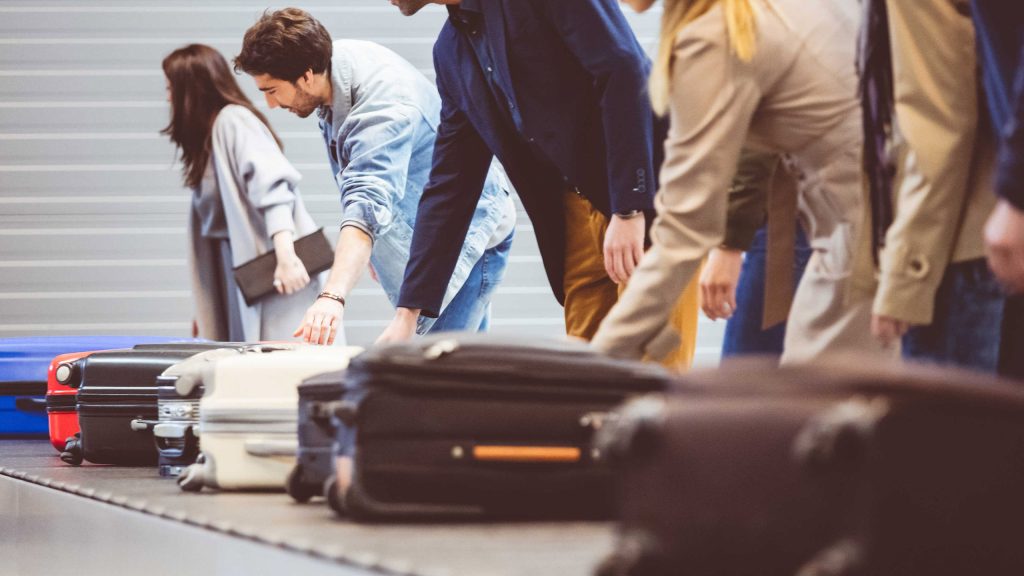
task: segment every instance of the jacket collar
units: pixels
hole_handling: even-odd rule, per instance
[[[351,111],[354,103],[353,99],[354,87],[352,65],[348,52],[338,42],[334,42],[333,51],[329,71],[329,78],[332,85],[332,103],[320,106],[317,111],[318,115],[322,120],[330,115],[333,135],[337,133]]]

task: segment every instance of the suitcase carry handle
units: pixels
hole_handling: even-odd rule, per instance
[[[46,412],[46,401],[44,398],[28,397],[19,397],[15,399],[15,406],[17,410],[24,412],[37,413]]]
[[[130,424],[131,430],[138,432],[144,432],[154,430],[152,429],[161,422],[159,420],[155,420],[133,419]]]
[[[258,457],[295,456],[298,450],[298,442],[295,440],[279,440],[257,439],[245,440],[244,447],[246,452],[250,455]]]

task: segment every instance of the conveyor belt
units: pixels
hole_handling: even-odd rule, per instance
[[[71,566],[76,576],[98,573],[172,574],[178,576],[197,574],[330,574],[351,575],[392,574],[414,576],[582,576],[592,574],[595,565],[612,544],[612,526],[606,523],[473,523],[361,525],[337,519],[321,500],[297,505],[284,493],[182,493],[172,480],[158,478],[155,468],[132,468],[85,465],[76,469],[63,463],[46,440],[0,440],[0,574],[66,574]],[[149,561],[150,568],[140,573],[138,564]]]

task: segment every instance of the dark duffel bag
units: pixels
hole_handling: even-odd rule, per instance
[[[619,469],[621,525],[617,548],[598,571],[601,576],[648,575],[867,576],[1024,575],[1024,489],[1024,388],[962,370],[883,365],[866,360],[770,369],[759,363],[738,363],[713,373],[695,373],[682,379],[671,393],[638,398],[624,408],[620,419],[599,434],[595,445],[606,452]]]
[[[338,428],[337,489],[329,494],[329,503],[337,512],[361,519],[472,516],[575,518],[605,518],[610,514],[613,494],[611,471],[600,454],[591,449],[592,433],[607,419],[610,411],[629,396],[665,389],[669,375],[657,366],[602,357],[584,343],[564,340],[514,339],[475,334],[441,334],[409,342],[375,348],[354,359],[344,374],[342,400],[333,412],[341,424]]]
[[[78,378],[67,384],[78,389],[76,397],[80,428],[79,434],[69,439],[60,458],[70,464],[77,465],[86,460],[93,463],[127,465],[153,465],[157,463],[157,454],[150,424],[158,420],[158,400],[157,377],[172,365],[206,350],[236,345],[221,343],[191,343],[139,345],[132,349],[96,352],[75,362],[74,373]]]

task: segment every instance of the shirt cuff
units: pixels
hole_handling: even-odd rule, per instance
[[[435,303],[430,303],[423,299],[408,295],[403,290],[395,307],[411,309],[414,310],[419,308],[421,317],[431,318],[435,318],[439,317],[439,313],[440,305]]]
[[[363,199],[344,204],[341,226],[355,226],[367,233],[373,239],[380,233],[382,226],[382,220],[386,226],[390,220],[389,212],[384,208]]]
[[[362,231],[370,237],[371,243],[375,241],[375,236],[372,230],[364,223],[358,220],[352,219],[346,219],[348,220],[343,220],[340,226],[340,229],[344,229],[346,227],[354,227]]]
[[[646,170],[637,170],[636,179],[627,187],[617,186],[617,190],[625,190],[624,192],[612,193],[609,198],[611,214],[623,214],[638,210],[651,213],[654,209],[655,186],[653,178],[645,175]]]
[[[292,206],[289,204],[279,204],[266,208],[263,212],[266,229],[269,238],[273,238],[275,234],[284,231],[291,231],[294,237],[295,227],[292,211]]]

